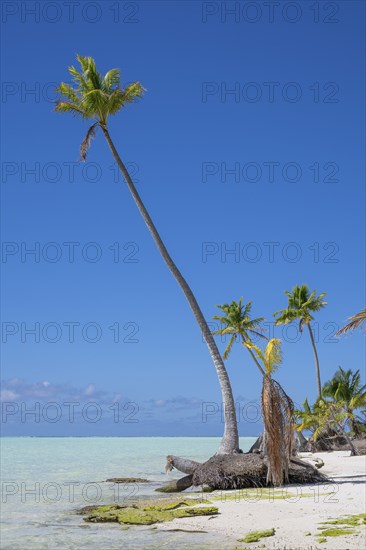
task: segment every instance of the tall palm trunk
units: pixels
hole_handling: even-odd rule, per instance
[[[309,332],[312,345],[314,353],[316,370],[317,387],[318,391],[318,398],[319,400],[322,396],[322,391],[320,375],[320,371],[318,355],[317,350],[315,344],[313,333],[309,322],[307,325]]]
[[[229,379],[225,366],[213,337],[207,323],[192,291],[169,254],[147,210],[144,205],[136,188],[128,172],[117,151],[106,127],[101,126],[112,154],[124,178],[136,204],[164,261],[181,288],[192,310],[207,345],[216,369],[223,398],[225,413],[225,424],[224,435],[217,454],[229,454],[239,452],[239,440],[237,422],[236,417],[235,404]]]

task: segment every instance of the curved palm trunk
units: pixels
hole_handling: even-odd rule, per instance
[[[126,181],[127,185],[140,212],[161,255],[172,274],[181,288],[192,310],[207,345],[216,369],[221,389],[225,412],[225,424],[224,435],[217,454],[227,454],[239,452],[239,440],[237,422],[236,417],[235,404],[229,379],[225,366],[213,337],[201,310],[192,291],[169,254],[150,216],[141,199],[128,172],[117,151],[106,127],[101,126],[112,154],[120,170]]]
[[[263,377],[266,374],[264,370],[255,356],[255,355],[251,349],[249,348],[247,348],[253,359],[253,360],[260,371]],[[245,342],[245,339],[243,335],[242,336],[242,341]]]
[[[322,394],[322,389],[321,385],[320,372],[319,361],[317,351],[315,344],[313,333],[309,322],[307,325],[309,332],[312,345],[314,353],[316,370],[317,387],[318,391],[318,398],[321,398]]]

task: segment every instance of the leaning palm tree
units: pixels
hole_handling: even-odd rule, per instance
[[[316,374],[318,398],[321,398],[322,392],[320,373],[319,360],[312,329],[310,323],[314,318],[312,313],[317,312],[328,304],[323,299],[326,294],[325,292],[316,297],[316,290],[310,293],[308,286],[304,284],[300,286],[296,285],[291,292],[284,291],[288,298],[288,304],[287,309],[278,311],[273,314],[276,318],[275,325],[286,324],[298,320],[301,333],[305,324],[308,329],[313,350],[315,359]]]
[[[348,323],[335,334],[340,335],[347,334],[347,333],[356,329],[360,326],[361,330],[365,330],[366,326],[366,309],[348,318],[349,323]]]
[[[362,385],[360,371],[353,372],[351,369],[345,370],[339,367],[338,371],[334,374],[333,378],[324,384],[322,392],[324,397],[332,398],[336,402],[343,402],[345,411],[348,415],[348,422],[352,430],[356,436],[360,433],[359,427],[361,423],[354,413],[355,410],[359,409],[366,404],[366,385]]]
[[[277,370],[282,362],[281,341],[275,337],[269,340],[264,352],[257,346],[249,342],[243,344],[251,351],[255,350],[257,359],[261,361],[264,368],[264,372],[261,396],[261,403],[264,427],[264,435],[263,439],[264,447],[264,452],[267,458],[267,482],[276,485],[281,485],[284,481],[288,481],[288,475],[289,467],[292,451],[292,446],[294,430],[293,418],[294,410],[294,406],[290,397],[286,394],[281,385],[272,378],[272,374]]]
[[[266,338],[262,333],[264,329],[260,326],[264,319],[263,317],[252,319],[250,315],[251,312],[252,302],[248,302],[243,306],[241,297],[238,302],[233,301],[229,304],[217,305],[218,308],[222,310],[225,315],[214,316],[213,319],[220,321],[222,328],[213,331],[213,334],[227,335],[231,335],[229,342],[224,352],[223,357],[225,361],[231,352],[234,342],[239,338],[243,344],[248,343],[252,343],[252,337],[254,336],[262,338]],[[260,372],[264,376],[265,372],[251,348],[246,346]]]
[[[81,145],[80,152],[81,159],[85,160],[90,143],[98,127],[102,130],[112,154],[125,180],[140,213],[163,259],[185,295],[192,310],[207,345],[216,369],[221,389],[225,410],[225,424],[224,435],[218,451],[219,454],[229,454],[239,452],[239,441],[234,399],[228,375],[225,366],[203,314],[192,291],[169,254],[126,168],[119,155],[110,135],[108,127],[109,117],[124,109],[127,105],[134,102],[143,96],[144,89],[139,81],[122,88],[120,84],[120,70],[115,68],[110,70],[103,76],[97,69],[93,58],[78,55],[77,59],[80,65],[80,71],[72,66],[68,69],[73,81],[72,86],[63,82],[57,87],[61,97],[56,106],[56,111],[64,113],[70,113],[92,122]]]

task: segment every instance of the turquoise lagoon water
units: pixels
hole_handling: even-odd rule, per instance
[[[180,476],[176,473],[165,474],[165,458],[168,453],[203,461],[213,455],[219,446],[220,438],[88,438],[48,438],[10,437],[1,439],[1,482],[2,493],[1,518],[1,550],[84,549],[112,550],[117,549],[178,549],[235,548],[235,541],[221,540],[215,535],[172,532],[160,532],[147,526],[133,526],[124,532],[118,524],[87,524],[76,511],[85,505],[119,502],[132,502],[138,498],[160,495],[153,490],[171,478]],[[106,483],[106,479],[114,477],[137,477],[150,479],[152,483],[144,484],[121,485]],[[244,451],[249,449],[255,438],[241,438],[241,447]]]

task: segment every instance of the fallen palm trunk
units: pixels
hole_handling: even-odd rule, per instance
[[[167,473],[175,468],[183,473],[192,474],[201,463],[192,460],[174,456],[172,455],[167,455],[167,461],[165,469]]]
[[[214,489],[235,489],[262,486],[273,485],[273,483],[267,481],[268,467],[266,459],[258,454],[241,454],[243,455],[229,456],[225,457],[219,456],[215,456],[198,468],[193,475],[193,485],[208,485]],[[297,459],[292,458],[289,462],[288,471],[288,484],[301,484],[323,482],[326,478],[314,467]]]
[[[263,487],[274,484],[267,481],[268,468],[266,458],[259,454],[247,453],[233,455],[215,455],[203,464],[197,463],[192,475],[192,485],[197,486],[208,486],[215,490],[228,490],[253,487]],[[292,458],[289,463],[288,470],[288,484],[306,484],[324,482],[328,479],[311,465],[296,458]],[[169,464],[179,470],[178,465],[182,459],[175,457],[169,457]]]
[[[156,491],[166,493],[170,493],[181,492],[187,489],[193,485],[193,475],[191,474],[177,480],[174,480],[169,483],[170,484],[156,489]]]

